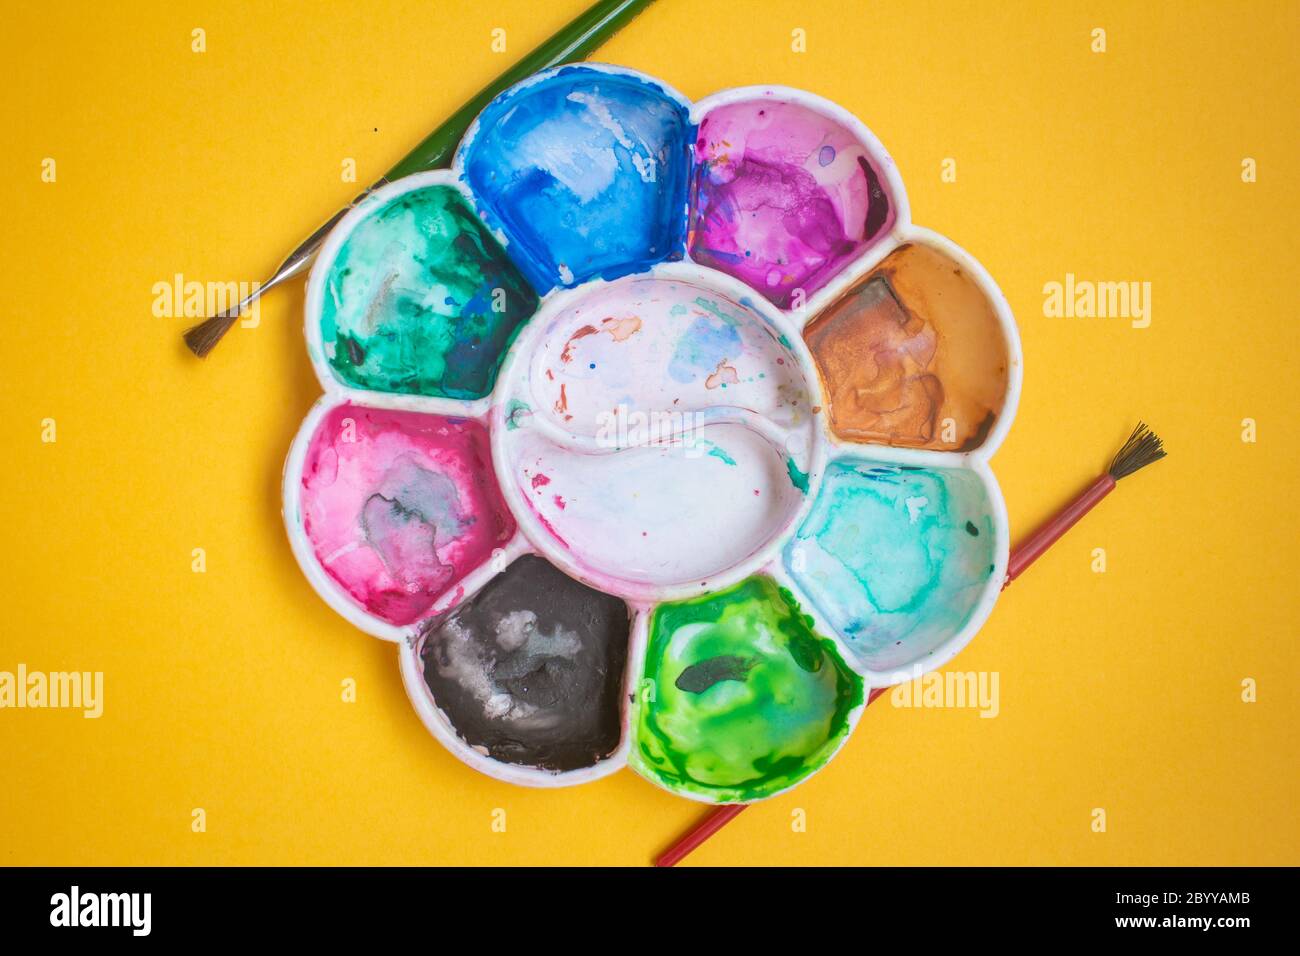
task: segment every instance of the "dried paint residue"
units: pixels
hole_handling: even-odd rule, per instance
[[[411,624],[427,612],[436,600],[513,536],[515,526],[492,475],[486,430],[474,421],[343,404],[326,413],[310,440],[302,471],[301,508],[304,531],[321,566],[361,607],[392,625]]]
[[[508,235],[510,254],[536,288],[570,287],[595,277],[610,278],[641,271],[666,258],[681,258],[687,189],[690,127],[685,107],[649,81],[575,66],[565,68],[503,96],[485,110],[463,158],[466,177],[490,223]]]
[[[809,324],[804,335],[817,363],[829,401],[832,430],[842,438],[855,441],[956,451],[968,451],[982,444],[1001,409],[1007,389],[1009,362],[1006,340],[995,311],[982,289],[962,267],[939,251],[918,243],[901,247]]]
[[[497,369],[516,330],[536,309],[538,297],[507,258],[503,249],[474,215],[460,191],[450,186],[438,185],[410,191],[372,209],[346,238],[329,267],[321,309],[321,336],[326,357],[337,376],[347,384],[367,390],[472,399],[486,395],[494,385]]]
[[[825,763],[849,730],[849,715],[863,700],[863,682],[843,661],[831,640],[816,635],[790,594],[765,577],[754,577],[726,590],[656,607],[651,619],[643,684],[654,692],[638,694],[631,759],[636,769],[672,789],[726,802],[758,800],[795,784]]]
[[[424,678],[437,706],[467,743],[500,761],[564,772],[593,765],[616,751],[621,738],[621,703],[629,630],[629,611],[623,601],[572,580],[539,556],[520,557],[448,616],[431,622],[424,630],[420,652]]]
[[[807,107],[767,98],[720,106],[707,114],[698,127],[689,249],[693,259],[741,279],[785,309],[812,295],[892,226],[896,214],[880,168],[854,134],[836,121]]]
[[[819,424],[812,415],[807,379],[787,340],[747,296],[737,299],[696,282],[646,276],[593,285],[528,333],[537,338],[533,361],[515,363],[502,405],[529,403],[536,411],[532,417],[509,416],[498,438],[514,484],[541,525],[567,546],[575,564],[616,590],[705,580],[753,554],[792,522],[808,491]]]
[[[963,628],[981,597],[995,563],[994,522],[991,505],[979,477],[971,470],[906,468],[844,458],[829,465],[811,512],[785,550],[785,562],[792,576],[819,611],[864,665],[880,671],[903,667],[920,660]]]

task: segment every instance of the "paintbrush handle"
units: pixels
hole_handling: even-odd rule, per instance
[[[1014,580],[1088,512],[1116,487],[1116,480],[1108,473],[1104,473],[1079,495],[1012,550],[1009,560],[1004,588]]]
[[[502,91],[540,70],[585,59],[654,0],[603,0],[592,6],[482,89],[385,174],[385,179],[391,181],[414,173],[448,166],[459,143],[474,118]]]
[[[677,841],[655,861],[656,867],[666,868],[674,866],[745,809],[746,804],[731,804],[717,807],[712,810],[698,823]]]

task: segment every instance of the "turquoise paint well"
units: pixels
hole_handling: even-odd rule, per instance
[[[828,467],[811,512],[783,554],[787,568],[825,621],[836,630],[862,664],[876,671],[891,671],[919,663],[968,623],[995,564],[995,536],[991,505],[981,479],[971,471],[887,466],[859,459],[835,461]]]

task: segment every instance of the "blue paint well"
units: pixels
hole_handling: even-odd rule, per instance
[[[538,291],[573,286],[596,277],[608,279],[642,271],[659,261],[681,258],[684,252],[690,148],[695,135],[685,106],[658,86],[638,78],[584,66],[562,68],[524,88],[508,92],[487,107],[461,158],[465,178],[489,224],[506,234],[510,256]]]
[[[829,464],[813,508],[784,553],[785,565],[827,623],[837,631],[860,662],[881,672],[917,664],[966,625],[979,601],[994,566],[995,542],[991,505],[979,476],[967,470],[907,468],[880,465],[864,460],[840,460]]]

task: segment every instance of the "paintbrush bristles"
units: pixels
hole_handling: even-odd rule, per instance
[[[239,317],[238,311],[233,314],[223,313],[216,315],[185,331],[184,340],[188,348],[198,357],[202,358],[206,356],[232,326]]]
[[[1127,441],[1113,459],[1107,472],[1117,481],[1166,456],[1162,440],[1143,423],[1139,422]]]

